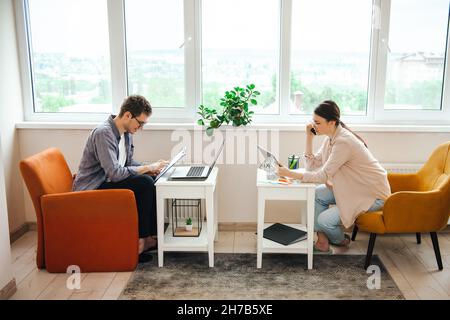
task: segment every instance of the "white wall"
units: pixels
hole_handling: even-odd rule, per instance
[[[11,259],[10,243],[8,223],[8,212],[7,208],[6,195],[3,165],[2,156],[2,148],[1,133],[0,135],[0,290],[4,288],[13,278]]]
[[[256,222],[257,213],[256,164],[219,164],[219,222]],[[385,163],[424,163],[434,148],[439,144],[450,140],[450,133],[444,133],[378,132],[357,132],[365,139],[376,158]],[[19,129],[20,153],[22,158],[41,151],[52,146],[60,148],[64,154],[72,171],[76,171],[79,163],[84,145],[90,130]],[[136,134],[135,139],[135,158],[139,160],[154,160],[170,157],[171,148],[179,143],[171,140],[172,131],[155,131],[147,130]],[[302,154],[304,147],[304,132],[298,131],[279,132],[280,150],[280,159],[286,163],[288,155],[292,153]],[[267,220],[274,220],[279,216],[288,221],[295,221],[297,208],[302,208],[302,204],[274,202],[267,205]],[[26,221],[35,221],[34,209],[28,196],[26,196]],[[241,143],[238,148],[246,148]],[[236,156],[238,150],[234,150]],[[320,145],[318,140],[316,146]],[[225,157],[228,150],[225,150]]]
[[[12,0],[1,0],[0,3],[0,115],[0,132],[2,137],[3,149],[3,154],[2,158],[3,162],[6,187],[6,194],[9,211],[9,221],[10,231],[12,232],[21,226],[25,221],[23,189],[22,180],[18,169],[19,155],[19,148],[18,135],[15,129],[15,124],[23,120],[23,111],[21,94],[20,71],[19,67],[15,24],[13,2]]]

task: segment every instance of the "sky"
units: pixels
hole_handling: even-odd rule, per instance
[[[32,41],[34,52],[65,52],[70,55],[77,56],[106,54],[109,55],[109,42],[106,0],[29,0],[30,18]]]
[[[66,52],[72,55],[89,55],[108,54],[109,46],[108,37],[107,0],[29,0],[34,52]],[[317,51],[325,50],[367,52],[370,39],[371,7],[371,0],[293,0],[292,23],[293,50]],[[278,50],[279,24],[279,0],[202,0],[202,28],[203,48],[208,49],[228,49],[239,48],[265,50]],[[449,0],[391,0],[391,31],[389,44],[390,50],[398,52],[421,51],[444,52]],[[182,0],[126,0],[127,41],[129,48],[135,50],[178,49],[184,40],[183,28],[184,22]]]

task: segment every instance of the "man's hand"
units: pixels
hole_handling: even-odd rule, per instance
[[[157,175],[161,172],[163,168],[169,164],[169,161],[160,159],[156,162],[147,165],[147,172],[145,173],[152,175]]]

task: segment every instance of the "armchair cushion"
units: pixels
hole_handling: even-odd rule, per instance
[[[43,214],[43,221],[46,269],[50,272],[66,272],[67,267],[71,265],[79,265],[81,272],[112,271],[127,271],[134,270],[137,264],[138,250],[138,224],[135,199],[133,192],[129,190],[98,190],[50,194],[42,196],[41,203]]]
[[[392,173],[388,173],[388,180],[391,188],[391,192],[394,193],[400,191],[418,191],[420,187],[420,181],[419,177],[417,173],[409,174]]]
[[[395,233],[400,232],[407,233],[428,232],[441,230],[446,225],[448,218],[448,202],[445,198],[445,194],[439,190],[425,192],[398,192],[390,196],[385,203],[383,211],[386,228],[386,232]]]
[[[386,228],[383,219],[383,212],[381,211],[377,211],[373,212],[368,212],[360,215],[356,220],[356,224],[358,225],[358,229],[362,231],[373,232],[378,234],[382,234],[386,232]]]

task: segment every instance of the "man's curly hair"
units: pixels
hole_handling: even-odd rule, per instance
[[[146,114],[147,116],[151,115],[152,111],[152,108],[150,104],[146,98],[140,95],[131,95],[124,99],[124,100],[121,106],[119,117],[122,117],[126,111],[131,113],[133,117],[137,117],[142,113]]]

